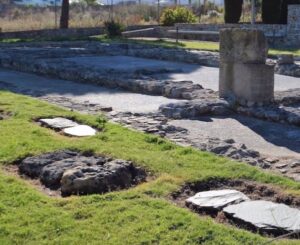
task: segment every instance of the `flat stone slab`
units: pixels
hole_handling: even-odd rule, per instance
[[[213,190],[215,191],[210,191],[200,192],[186,200],[186,203],[189,204],[195,205],[197,207],[202,208],[206,208],[216,210],[220,210],[224,207],[229,206],[227,205],[238,203],[249,200],[247,196],[240,192],[235,190]]]
[[[243,223],[248,225],[253,226],[259,230],[276,234],[300,231],[300,210],[288,206],[283,204],[279,204],[268,201],[259,200],[257,201],[248,201],[233,205],[228,206],[222,210],[226,213],[225,214]]]
[[[96,130],[91,127],[87,125],[80,125],[76,126],[63,129],[63,132],[67,135],[81,137],[90,136],[94,136],[97,132]]]
[[[64,118],[60,117],[55,117],[57,118],[49,119],[40,119],[39,121],[43,124],[51,128],[58,129],[62,129],[71,127],[78,126],[78,123],[75,122],[69,119]]]

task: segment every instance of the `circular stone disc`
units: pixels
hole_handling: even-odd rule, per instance
[[[93,136],[95,135],[97,131],[89,126],[85,125],[78,125],[78,126],[67,128],[64,129],[63,132],[68,135],[73,136],[81,137],[88,136]]]

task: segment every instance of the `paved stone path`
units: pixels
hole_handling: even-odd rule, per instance
[[[178,120],[170,121],[170,123],[187,129],[189,130],[189,137],[194,141],[200,141],[204,137],[217,137],[227,139],[233,138],[237,143],[244,144],[249,148],[256,150],[269,157],[291,157],[300,160],[300,129],[296,127],[280,124],[267,122],[241,116],[234,118],[204,118],[200,121],[186,120]],[[0,69],[0,87],[3,86],[14,91],[35,96],[62,96],[70,98],[78,103],[85,103],[87,101],[103,106],[111,106],[114,111],[125,112],[123,111],[140,112],[155,112],[160,105],[176,100],[172,100],[159,96],[151,96],[132,93],[90,85],[41,77],[39,76],[8,70]]]
[[[229,117],[231,118],[211,117],[207,117],[199,118],[202,120],[175,120],[170,122],[172,125],[188,129],[191,135],[196,138],[207,137],[214,137],[226,140],[227,139],[234,139],[236,142],[245,144],[249,148],[257,151],[266,156],[270,155],[274,157],[295,157],[300,159],[300,129],[297,127],[289,126],[285,126],[281,124],[263,121],[243,116],[239,116]]]
[[[160,96],[153,96],[134,93],[123,91],[116,89],[109,89],[98,86],[86,84],[76,83],[69,81],[55,79],[51,79],[43,77],[10,70],[0,69],[0,80],[14,86],[20,93],[31,94],[42,96],[46,96],[50,95],[55,96],[63,96],[74,99],[77,103],[83,103],[87,101],[106,107],[113,107],[114,110],[119,111],[144,112],[144,113],[157,111],[160,105],[177,101],[179,100],[170,99]]]
[[[62,60],[73,62],[82,66],[93,67],[100,70],[105,70],[109,72],[120,73],[120,74],[145,72],[152,73],[151,76],[157,78],[175,80],[175,81],[190,80],[197,84],[201,84],[204,88],[208,88],[216,91],[218,90],[219,68],[210,67],[188,64],[179,62],[163,61],[127,56],[87,56],[83,57],[62,58]],[[300,79],[298,78],[279,75],[275,75],[275,90],[286,90],[300,87]]]

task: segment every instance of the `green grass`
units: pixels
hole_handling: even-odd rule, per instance
[[[161,40],[145,40],[121,39],[109,39],[104,36],[97,36],[99,37],[94,37],[90,39],[98,40],[104,42],[120,42],[139,43],[151,45],[155,45],[167,48],[176,48],[189,49],[198,50],[209,51],[218,52],[219,50],[219,43],[217,42],[199,41],[186,41],[180,40],[177,44],[175,41],[165,40],[159,39]],[[269,50],[269,54],[271,55],[288,54],[292,54],[296,56],[300,56],[300,47],[299,49],[295,48],[284,48],[280,49],[276,48],[270,48]]]
[[[92,151],[98,154],[105,154],[114,157],[133,161],[138,165],[145,167],[154,176],[152,181],[131,189],[102,195],[62,198],[51,198],[41,193],[33,186],[24,180],[0,169],[0,244],[183,244],[261,244],[267,239],[243,230],[217,223],[209,217],[201,217],[185,209],[177,207],[167,199],[168,195],[186,182],[216,178],[228,179],[241,178],[253,180],[263,183],[269,183],[282,188],[285,192],[300,195],[300,184],[289,179],[263,171],[257,168],[225,159],[206,152],[202,152],[189,148],[177,146],[161,138],[129,130],[116,124],[106,123],[104,130],[94,137],[82,138],[70,138],[38,125],[33,120],[38,117],[55,116],[72,117],[81,122],[88,123],[95,127],[100,127],[102,123],[100,116],[83,115],[65,110],[31,98],[6,92],[0,90],[0,108],[11,112],[13,116],[8,119],[0,121],[0,165],[10,164],[26,156],[34,155],[59,149],[77,149],[81,151]],[[297,244],[297,242],[281,241],[280,244]]]

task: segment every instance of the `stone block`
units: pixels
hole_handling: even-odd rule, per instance
[[[272,101],[274,96],[274,66],[270,65],[262,64],[244,64],[222,63],[220,71],[220,84],[219,82],[220,97],[226,98],[234,96],[238,102],[245,101],[255,103],[259,103],[261,102],[266,103]]]
[[[282,54],[284,55],[280,55],[278,59],[278,62],[276,62],[280,65],[290,64],[294,64],[294,58],[293,54]]]
[[[258,30],[246,29],[241,29],[234,28],[230,29],[222,29],[220,32],[220,62],[247,63],[265,63],[267,56],[268,48],[267,41],[264,35],[263,31]]]
[[[222,98],[227,98],[233,96],[233,89],[234,73],[233,68],[234,70],[234,63],[232,62],[222,62],[220,63],[219,76],[219,96]]]

